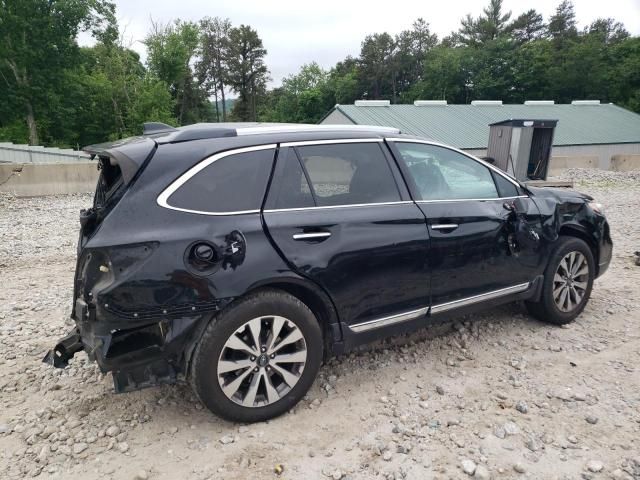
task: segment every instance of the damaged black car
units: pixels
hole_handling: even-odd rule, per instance
[[[411,331],[451,315],[461,315],[507,302],[523,301],[533,316],[556,325],[573,321],[586,306],[595,279],[608,269],[613,247],[603,207],[588,196],[571,191],[527,187],[493,166],[460,150],[381,127],[233,124],[200,124],[178,128],[146,123],[144,136],[86,148],[97,159],[100,173],[92,207],[81,212],[72,314],[76,327],[47,354],[44,361],[63,368],[76,352],[83,351],[106,372],[112,372],[116,393],[157,385],[189,381],[201,401],[213,412],[232,421],[252,422],[271,418],[290,410],[310,389],[323,360],[370,341]]]

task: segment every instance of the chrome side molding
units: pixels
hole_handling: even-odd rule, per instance
[[[519,293],[525,291],[530,287],[530,282],[521,284],[496,290],[481,294],[461,299],[436,305],[431,307],[431,314],[436,314],[448,311],[454,309],[482,302],[512,294]]]
[[[428,311],[428,307],[424,307],[419,309],[394,315],[376,319],[349,326],[350,330],[356,333],[359,333],[373,329],[398,323],[414,319],[425,315]]]
[[[525,283],[512,286],[461,299],[432,306],[431,308],[425,307],[419,309],[401,313],[376,319],[348,326],[350,330],[355,333],[360,333],[374,329],[399,323],[415,319],[425,315],[430,311],[431,314],[436,314],[489,300],[498,298],[512,294],[523,292],[530,288],[531,283]]]

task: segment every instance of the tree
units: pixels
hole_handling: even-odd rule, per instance
[[[213,93],[215,100],[216,120],[220,122],[219,107],[222,106],[222,120],[226,121],[227,114],[226,109],[225,87],[227,82],[228,72],[227,58],[229,54],[229,33],[231,29],[231,23],[229,19],[223,19],[206,17],[200,21],[201,35],[199,52],[200,58],[196,66],[199,80],[209,95]],[[220,94],[221,102],[217,101]]]
[[[461,21],[461,27],[457,35],[457,41],[464,45],[471,46],[477,46],[482,45],[487,42],[496,39],[506,31],[511,12],[503,13],[502,6],[502,0],[490,0],[489,5],[483,9],[483,14],[474,19],[469,13]]]
[[[640,113],[640,37],[630,37],[611,46],[611,60],[613,67],[610,72],[610,81],[609,86],[610,100],[624,107]]]
[[[90,48],[83,48],[83,63],[71,73],[77,76],[76,82],[84,87],[88,93],[88,98],[78,103],[74,132],[78,139],[71,134],[66,134],[80,144],[96,143],[104,140],[105,131],[111,139],[115,139],[139,134],[143,123],[149,121],[156,121],[172,124],[176,123],[172,113],[174,103],[165,83],[144,68],[137,53],[120,44],[107,45],[98,44]],[[73,106],[78,100],[72,97],[67,100]],[[96,116],[96,111],[103,113]]]
[[[468,100],[481,99],[500,99],[506,102],[510,101],[514,86],[513,70],[514,59],[517,55],[512,40],[506,37],[502,37],[486,42],[482,49],[477,49],[467,52],[463,57],[463,69],[466,70],[468,94]]]
[[[545,32],[546,27],[542,15],[532,8],[520,15],[508,25],[507,30],[516,42],[520,44],[533,41],[542,37]]]
[[[511,64],[513,71],[513,86],[510,97],[514,103],[521,103],[527,100],[545,100],[554,99],[551,91],[555,81],[551,74],[553,58],[553,47],[547,39],[538,39],[522,44],[513,56]]]
[[[227,80],[227,85],[238,94],[239,98],[234,107],[232,113],[236,119],[244,121],[257,119],[257,97],[265,93],[268,76],[268,70],[264,61],[267,52],[257,32],[247,25],[240,25],[229,30],[229,46],[227,51],[226,62],[228,71]]]
[[[549,34],[556,42],[560,43],[577,36],[577,30],[573,3],[569,0],[563,0],[558,6],[554,15],[550,17],[547,28]]]
[[[349,56],[344,60],[338,63],[329,71],[328,85],[328,89],[332,94],[332,102],[342,104],[352,103],[363,95],[358,64],[355,58]]]
[[[618,43],[626,39],[630,36],[628,31],[624,27],[622,23],[618,22],[611,18],[600,18],[591,23],[591,24],[585,31],[585,35],[594,35],[599,37],[600,41],[604,44],[611,44]]]
[[[452,103],[466,103],[468,91],[468,72],[465,67],[467,60],[466,49],[461,47],[453,48],[442,44],[433,48],[427,55],[421,80],[413,85],[410,90],[410,94],[407,100],[412,101],[418,99],[442,99]]]
[[[91,31],[95,37],[108,41],[114,37],[115,6],[106,0],[5,0],[0,3],[0,75],[7,100],[18,112],[27,126],[29,144],[39,144],[40,123],[48,111],[51,91],[62,95],[66,69],[74,64],[79,59],[79,51],[75,38],[80,31]]]
[[[437,35],[431,33],[428,23],[419,17],[412,25],[412,29],[401,32],[395,39],[396,49],[393,60],[394,69],[397,73],[396,82],[397,92],[399,97],[404,99],[410,87],[421,79],[424,70],[425,62],[428,53],[437,43]]]
[[[358,61],[359,71],[367,97],[372,99],[389,98],[396,102],[396,94],[397,66],[394,61],[394,55],[396,47],[395,40],[387,32],[380,34],[368,35],[362,43],[360,56]]]
[[[334,96],[328,83],[329,74],[320,67],[316,62],[302,66],[297,74],[289,76],[284,79],[280,88],[274,90],[271,97],[268,101],[269,107],[262,112],[261,119],[268,121],[304,123],[314,123],[320,120],[334,104]]]
[[[205,99],[206,95],[195,80],[192,68],[192,62],[199,46],[200,37],[198,27],[196,23],[177,20],[170,24],[164,25],[153,22],[151,29],[144,41],[148,51],[147,62],[151,73],[166,83],[172,96],[176,102],[175,113],[178,123],[182,125],[199,121],[204,115],[204,111],[206,107]]]

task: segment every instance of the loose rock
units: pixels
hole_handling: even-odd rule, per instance
[[[596,473],[600,472],[604,469],[604,465],[602,461],[592,460],[587,463],[587,469],[591,472]]]
[[[464,459],[461,463],[463,471],[468,475],[470,475],[470,476],[474,474],[476,470],[476,466],[475,462],[469,459]]]
[[[477,465],[474,476],[475,479],[482,480],[490,480],[491,476],[489,470],[483,465]]]
[[[527,403],[521,400],[517,402],[515,407],[517,411],[524,414],[528,413],[528,407]]]
[[[516,472],[521,473],[521,474],[526,472],[526,468],[523,464],[519,463],[516,463],[513,468]]]

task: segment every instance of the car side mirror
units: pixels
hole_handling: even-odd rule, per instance
[[[527,203],[525,202],[523,198],[516,198],[511,202],[504,202],[504,208],[508,210],[512,211],[518,215],[525,215],[528,211]]]
[[[484,156],[486,157],[481,157],[481,159],[488,163],[493,164],[495,163],[495,158],[491,157],[488,157]]]

